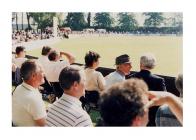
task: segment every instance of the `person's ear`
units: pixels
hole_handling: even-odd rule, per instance
[[[36,75],[36,73],[32,73],[32,74],[33,79]]]
[[[36,73],[32,73],[31,76],[31,77],[33,80],[33,82],[36,77]]]
[[[143,66],[140,62],[140,69],[144,68],[143,67]]]
[[[141,124],[141,117],[137,116],[133,119],[132,124],[132,126],[140,126]]]
[[[76,88],[78,87],[78,82],[75,81],[73,84],[73,87]]]

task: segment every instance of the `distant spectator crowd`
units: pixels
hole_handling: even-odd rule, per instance
[[[92,28],[88,28],[83,30],[84,31],[73,31],[69,28],[68,28],[69,30],[68,31],[66,27],[65,29],[67,30],[64,30],[58,28],[57,31],[57,36],[61,38],[62,39],[67,38],[67,39],[69,38],[69,34],[78,35],[86,35],[90,34],[99,35],[127,35],[125,36],[132,35],[140,36],[145,35],[145,36],[154,35],[160,35],[158,36],[168,35],[167,33],[163,34],[160,32],[156,32],[156,33],[148,31],[147,32],[139,31],[130,32],[116,31],[106,31],[106,29],[98,29],[96,30]],[[52,28],[49,27],[41,31],[40,29],[38,30],[14,30],[12,33],[12,44],[17,44],[23,42],[27,42],[35,40],[48,39],[53,38],[54,36],[54,34]],[[169,35],[180,35],[177,33],[172,33]]]
[[[48,39],[52,38],[53,37],[54,37],[52,32],[50,32],[46,30],[44,30],[41,34],[41,31],[38,32],[33,30],[26,31],[24,30],[20,30],[16,31],[16,30],[12,32],[12,40],[13,44],[15,44],[23,42],[27,42],[35,40]]]

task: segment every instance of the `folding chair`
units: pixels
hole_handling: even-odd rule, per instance
[[[43,89],[40,89],[40,93],[41,91],[42,95],[43,100],[50,101],[48,102],[53,103],[56,99],[55,93],[53,87],[50,82],[45,78],[47,77],[44,77],[45,81],[45,83],[40,86],[44,88]]]
[[[63,90],[61,87],[59,82],[50,82],[51,85],[53,89],[53,91],[56,97],[60,98],[63,94],[64,91]]]
[[[20,68],[16,68],[16,70],[14,73],[12,70],[12,84],[13,86],[17,86],[21,84],[22,83],[22,79],[20,73]]]

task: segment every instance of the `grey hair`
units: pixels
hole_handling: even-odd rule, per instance
[[[153,69],[155,67],[156,63],[156,59],[154,55],[150,53],[146,54],[145,54],[140,57],[140,64],[144,67],[149,69]]]
[[[37,67],[38,65],[36,61],[34,60],[26,60],[22,65],[20,70],[22,79],[25,81],[29,80],[31,78],[32,74],[36,73]]]

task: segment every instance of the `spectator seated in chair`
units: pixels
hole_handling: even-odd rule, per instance
[[[83,95],[80,99],[80,100],[82,103],[83,108],[88,112],[93,108],[97,108],[97,104],[100,96],[100,93],[104,90],[105,86],[105,80],[103,76],[100,72],[96,71],[96,70],[99,65],[99,61],[100,55],[98,53],[91,51],[89,51],[85,56],[84,58],[85,62],[85,71],[84,69],[86,79],[85,84],[85,98]]]
[[[15,51],[16,55],[15,58],[12,58],[12,63],[13,63],[19,68],[21,68],[22,63],[23,63],[28,59],[26,58],[25,57],[26,54],[25,47],[21,46],[17,46]]]
[[[12,58],[12,85],[17,86],[22,83],[22,80],[20,74],[20,70],[22,63],[23,63],[28,59],[26,58],[25,57],[25,53],[26,55],[25,48],[26,47],[21,46],[17,46],[15,51],[16,53],[15,58]]]
[[[81,127],[92,126],[92,122],[90,116],[86,113],[88,112],[84,111],[81,105],[79,98],[84,95],[85,90],[84,85],[85,78],[84,73],[84,72],[80,67],[76,67],[70,66],[71,67],[67,67],[62,70],[59,76],[59,81],[62,88],[64,92],[61,98],[52,104],[50,108],[49,107],[46,121],[47,119],[47,125],[50,126],[58,126],[77,127]]]
[[[99,122],[97,126],[146,126],[148,122],[148,107],[144,107],[148,102],[148,97],[146,93],[148,92],[148,88],[146,84],[141,80],[137,79],[131,79],[120,83],[116,83],[106,90],[104,92],[100,99],[100,108],[101,118],[102,118]]]
[[[86,100],[88,103],[92,103],[96,105],[99,99],[100,94],[105,88],[105,80],[103,76],[100,72],[96,71],[96,69],[99,65],[99,61],[100,55],[98,53],[91,51],[89,51],[85,56],[85,74],[86,78],[85,85],[85,91],[86,89],[85,96]]]
[[[138,78],[144,80],[148,86],[149,90],[156,91],[166,91],[166,89],[165,80],[162,78],[158,76],[151,73],[151,70],[155,68],[156,64],[156,59],[154,55],[150,53],[146,53],[140,57],[140,72],[132,74],[127,78]],[[149,111],[149,121],[148,126],[156,126],[155,121],[155,115],[158,108],[159,107],[151,107]]]
[[[43,46],[42,50],[41,55],[38,59],[37,61],[41,64],[44,70],[45,73],[45,69],[48,69],[48,65],[49,61],[48,56],[52,50],[52,48],[48,46]]]
[[[58,52],[54,50],[49,53],[48,58],[50,61],[48,63],[47,68],[45,68],[45,74],[46,78],[51,84],[54,89],[55,93],[56,91],[56,95],[59,99],[62,96],[63,92],[62,88],[60,86],[58,79],[60,73],[62,69],[68,66],[70,66],[71,63],[73,63],[75,58],[70,54],[68,53],[62,52],[58,53]],[[64,55],[68,58],[68,62],[67,60],[64,60],[60,61],[60,60],[63,55]]]
[[[23,80],[22,84],[16,87],[15,91],[13,92],[12,101],[12,120],[14,125],[19,126],[45,126],[46,110],[45,105],[42,99],[42,97],[38,89],[40,85],[44,83],[44,73],[42,67],[36,61],[32,60],[26,60],[22,65],[20,70],[21,72],[21,76]]]
[[[127,54],[122,54],[124,55],[121,55],[117,57],[116,56],[115,63],[116,67],[116,71],[115,71],[111,73],[105,77],[106,81],[106,88],[108,88],[112,85],[116,83],[119,83],[125,81],[125,76],[129,74],[132,67],[131,63],[130,58]]]
[[[148,91],[148,88],[145,82],[142,80],[137,79],[133,78],[117,84],[115,84],[108,89],[104,91],[104,92],[100,99],[100,107],[101,119],[98,124],[97,126],[146,126],[148,122],[148,111],[150,107],[155,106],[159,106],[165,104],[167,104],[171,110],[171,111],[177,118],[182,125],[183,114],[183,110],[182,101],[177,97],[171,93],[162,91]]]

